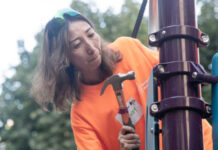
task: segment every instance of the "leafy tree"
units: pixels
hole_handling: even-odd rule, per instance
[[[118,14],[113,14],[112,10],[110,8],[106,13],[105,12],[101,18],[102,21],[100,25],[101,25],[99,30],[102,34],[107,40],[112,41],[116,39],[117,37],[122,36],[131,36],[137,17],[139,10],[140,5],[137,3],[131,0],[126,0],[124,4],[121,9],[121,12]],[[141,40],[144,44],[147,44],[147,18],[143,18],[142,22],[137,38]]]
[[[78,0],[74,0],[72,5],[70,6],[78,10],[93,22],[97,30],[102,36],[104,38],[109,41],[112,41],[121,36],[131,36],[131,34],[135,24],[139,10],[140,5],[138,3],[133,0],[125,0],[124,4],[123,5],[119,14],[115,14],[111,8],[110,8],[104,13],[100,13],[100,11],[92,5],[91,5],[95,12],[87,8],[91,7],[88,4],[84,3],[83,4]],[[140,39],[143,43],[147,44],[147,19],[145,18],[144,17],[137,38]]]

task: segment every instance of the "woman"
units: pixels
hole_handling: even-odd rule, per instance
[[[45,109],[48,102],[53,102],[58,109],[65,109],[67,100],[73,100],[71,111],[71,121],[78,150],[88,149],[111,150],[123,149],[124,150],[138,148],[145,150],[145,111],[148,80],[151,70],[158,62],[158,53],[147,48],[141,44],[138,40],[126,37],[122,37],[109,44],[105,44],[101,38],[94,29],[92,23],[78,12],[72,9],[67,9],[58,13],[52,20],[47,23],[45,30],[42,56],[37,68],[35,77],[33,83],[32,93],[36,99]],[[126,73],[132,70],[136,73],[136,80],[126,81],[123,84],[125,98],[132,121],[136,129],[122,125],[122,121],[118,109],[118,105],[112,87],[108,87],[102,96],[100,96],[101,89],[108,76],[119,73]]]

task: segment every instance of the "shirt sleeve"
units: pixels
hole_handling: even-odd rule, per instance
[[[155,50],[152,50],[147,47],[141,43],[138,39],[133,39],[134,42],[143,55],[146,56],[147,59],[151,64],[153,66],[157,65],[159,62],[159,52]]]
[[[142,60],[146,60],[147,64],[149,63],[150,67],[152,67],[158,64],[159,62],[159,52],[155,50],[152,50],[147,47],[144,45],[137,39],[132,38],[128,37],[120,37],[111,45],[109,45],[113,48],[121,51],[121,53],[129,53],[127,54],[128,58],[128,61],[132,62],[130,58],[128,57],[135,57],[135,55],[138,59],[138,61]],[[133,60],[135,60],[134,58]],[[148,65],[147,67],[149,67]]]
[[[208,123],[206,119],[203,119],[202,123],[203,127],[203,134],[204,146],[204,150],[213,150],[213,143],[212,140],[213,142],[212,137],[212,128],[210,124]]]

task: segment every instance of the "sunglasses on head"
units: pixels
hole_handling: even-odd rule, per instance
[[[77,11],[73,9],[68,8],[66,9],[65,9],[58,11],[56,15],[53,17],[56,18],[64,19],[64,15],[66,14],[73,17],[81,14]]]
[[[62,26],[64,25],[65,21],[65,15],[72,16],[70,17],[75,17],[81,15],[79,12],[73,9],[67,8],[68,9],[63,9],[57,12],[55,16],[53,18],[48,24],[47,27],[48,25],[48,34],[49,38],[51,38],[58,35],[59,32]]]

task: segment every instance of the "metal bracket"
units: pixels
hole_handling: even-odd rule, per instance
[[[206,103],[202,100],[199,98],[193,97],[175,96],[177,97],[172,97],[164,99],[159,102],[154,102],[156,103],[151,104],[150,109],[150,114],[155,117],[160,118],[167,112],[169,111],[178,110],[191,110],[199,112],[201,114],[202,118],[206,118],[211,116],[211,105],[210,105]]]
[[[171,25],[173,26],[168,26],[164,28],[163,28],[157,32],[156,32],[149,34],[148,39],[149,39],[149,43],[151,46],[155,46],[160,47],[160,46],[164,41],[174,38],[172,39],[179,38],[184,38],[193,40],[197,43],[198,47],[200,47],[205,46],[209,44],[209,36],[206,34],[202,32],[198,29],[192,26],[186,25]]]
[[[189,80],[190,82],[203,83],[218,83],[218,77],[207,74],[203,67],[199,64],[197,64],[191,61],[184,61],[186,62],[180,61],[175,61],[173,62],[165,63],[161,63],[155,66],[154,69],[154,77],[159,81],[170,77],[176,75],[181,74],[185,74],[189,76]]]

